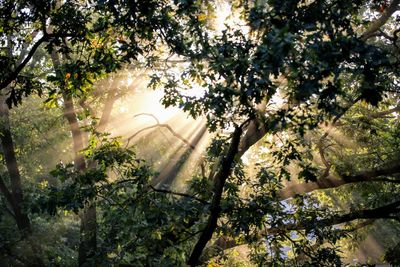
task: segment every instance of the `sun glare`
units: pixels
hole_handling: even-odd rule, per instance
[[[232,12],[230,4],[226,1],[218,1],[216,5],[216,13],[217,15],[215,19],[214,24],[215,29],[219,32],[221,32],[226,29],[226,25],[230,23],[232,18]]]
[[[126,80],[114,80],[120,86],[124,86],[128,89],[124,96],[120,98],[115,102],[112,114],[107,130],[113,136],[120,136],[125,141],[125,145],[137,147],[138,156],[143,157],[151,164],[159,174],[153,180],[153,185],[166,186],[171,186],[175,188],[182,188],[186,186],[186,181],[194,174],[201,171],[200,165],[203,160],[203,154],[208,144],[210,138],[205,126],[205,122],[202,118],[195,120],[181,110],[177,107],[163,107],[162,100],[164,93],[162,89],[157,90],[153,90],[146,88],[149,80],[145,75],[128,74]],[[204,93],[204,88],[198,87],[192,87],[194,88],[181,92],[187,95],[201,97]]]
[[[213,18],[211,23],[217,35],[230,28],[240,29],[243,34],[247,35],[250,30],[246,24],[243,19],[240,18],[240,11],[234,9],[232,3],[226,0],[220,0],[215,2],[215,14],[216,14]]]

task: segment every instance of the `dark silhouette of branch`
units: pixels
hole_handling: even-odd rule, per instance
[[[209,204],[208,202],[195,196],[189,194],[178,192],[176,192],[168,190],[162,189],[158,189],[151,185],[149,187],[154,191],[156,192],[170,194],[184,197],[193,199],[205,205]]]
[[[67,34],[55,34],[45,33],[39,40],[34,43],[32,47],[23,60],[19,59],[18,61],[21,62],[10,75],[7,76],[0,84],[0,91],[7,87],[13,81],[14,81],[32,58],[41,44],[49,41],[54,38],[68,37],[72,37],[71,35]],[[25,55],[23,54],[20,56],[22,57]]]
[[[146,113],[142,113],[134,116],[135,117],[139,116],[140,115],[145,115],[153,117],[156,121],[156,124],[154,125],[143,128],[132,135],[127,139],[127,146],[128,146],[131,140],[141,133],[147,130],[155,128],[160,127],[166,128],[170,133],[179,139],[184,143],[194,150],[196,149],[189,141],[179,134],[175,132],[171,126],[167,124],[163,124],[159,122],[159,120],[152,114]]]
[[[365,41],[366,40],[374,36],[375,32],[377,32],[389,19],[399,8],[400,0],[393,0],[389,5],[384,11],[382,15],[378,19],[371,23],[366,31],[362,34],[361,39]]]
[[[394,217],[391,215],[398,215],[400,211],[399,209],[400,203],[399,200],[373,209],[366,209],[354,211],[346,214],[340,215],[336,215],[329,218],[319,220],[315,223],[320,226],[330,226],[348,222],[353,221],[359,219],[382,219]]]
[[[355,220],[365,220],[358,223],[353,227],[346,229],[346,232],[352,232],[360,229],[373,223],[378,219],[391,217],[389,215],[393,212],[399,212],[395,210],[397,209],[389,210],[387,214],[382,213],[388,206],[392,207],[390,206],[394,203],[374,209],[368,210],[361,210],[348,213],[340,215],[341,214],[337,214],[325,219],[317,220],[309,220],[298,223],[288,224],[267,229],[262,232],[261,235],[274,235],[290,231],[298,231],[307,229],[311,224],[313,228],[318,227],[327,227],[345,223],[351,222]],[[394,207],[396,208],[400,205],[400,201],[398,201],[396,205],[398,205]],[[377,211],[381,212],[378,214],[370,215]],[[383,217],[379,217],[383,215]]]
[[[259,238],[268,235],[272,235],[283,234],[292,231],[299,231],[307,229],[310,227],[314,228],[319,227],[328,227],[357,220],[365,220],[358,223],[353,227],[345,231],[350,232],[355,231],[373,223],[378,219],[397,219],[400,212],[400,201],[396,201],[373,209],[368,209],[358,210],[343,214],[337,214],[324,219],[316,220],[306,220],[301,222],[285,224],[266,229],[259,234]],[[245,242],[238,242],[232,239],[227,239],[223,240],[219,239],[213,244],[224,250],[234,248],[234,247],[246,244]]]
[[[41,44],[49,40],[49,35],[45,35],[39,39],[32,47],[28,54],[26,55],[25,59],[21,61],[21,62],[16,68],[9,76],[5,78],[3,82],[0,83],[0,90],[2,90],[6,87],[14,80],[18,77],[19,73],[23,70],[26,65],[31,59]]]
[[[221,167],[214,177],[214,186],[213,190],[214,194],[210,207],[210,214],[206,225],[193,249],[188,261],[188,265],[192,266],[196,265],[206,245],[211,238],[217,226],[217,222],[220,215],[221,209],[220,204],[225,183],[227,179],[231,174],[234,161],[237,155],[242,132],[242,126],[236,126],[235,131],[231,134],[232,138],[228,149],[226,155],[222,158],[221,163]]]

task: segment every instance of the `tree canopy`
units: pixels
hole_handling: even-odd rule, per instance
[[[0,265],[21,266],[254,266],[341,266],[345,264],[381,263],[400,264],[399,136],[399,38],[400,1],[277,0],[243,0],[105,1],[16,1],[0,0],[0,61],[3,66],[0,77],[0,148],[0,227],[4,233],[0,238]],[[161,119],[173,107],[181,112],[180,116]],[[158,108],[154,101],[160,101],[165,109]]]

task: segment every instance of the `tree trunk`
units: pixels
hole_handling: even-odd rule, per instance
[[[81,223],[80,228],[80,240],[78,254],[78,262],[79,266],[83,266],[86,263],[90,262],[95,255],[97,250],[97,222],[96,205],[95,200],[85,204],[84,210],[80,214]],[[80,153],[84,148],[85,133],[80,129],[72,97],[64,90],[62,94],[64,105],[64,117],[67,119],[73,141],[74,161],[75,169],[79,172],[84,172],[87,168],[83,155]],[[55,71],[57,71],[61,65],[59,56],[54,50],[51,55]]]
[[[79,253],[78,259],[79,267],[90,261],[95,256],[97,249],[97,222],[96,205],[95,200],[85,204],[84,209],[80,215],[81,219]],[[77,118],[73,102],[72,97],[63,92],[64,108],[64,114],[69,124],[71,133],[72,133],[74,153],[74,160],[77,172],[84,172],[87,168],[83,155],[79,152],[84,148],[84,133],[79,127]]]
[[[80,216],[81,220],[80,233],[79,253],[78,260],[79,266],[83,266],[87,263],[91,262],[96,254],[97,250],[97,223],[96,202],[92,201],[86,204],[83,211]]]
[[[208,219],[207,223],[201,234],[197,243],[196,243],[188,262],[189,266],[196,266],[199,259],[206,245],[211,238],[217,226],[217,223],[220,216],[221,209],[220,204],[226,180],[231,175],[234,162],[236,156],[237,156],[240,139],[242,132],[242,127],[237,127],[232,135],[232,139],[226,155],[224,155],[221,161],[221,167],[214,177],[214,186],[213,191],[214,195],[211,203],[210,210],[210,215]]]
[[[32,240],[31,236],[32,232],[31,223],[27,213],[22,209],[23,201],[23,195],[21,177],[18,167],[9,120],[9,111],[5,102],[6,96],[0,94],[0,139],[7,170],[9,175],[10,180],[11,190],[7,188],[4,182],[0,176],[0,189],[11,207],[18,229],[21,235],[31,246],[34,256],[31,263],[31,266],[44,266],[41,257],[40,259],[41,250],[40,246]]]

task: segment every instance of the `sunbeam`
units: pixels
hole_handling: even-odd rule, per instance
[[[201,118],[195,120],[178,108],[174,107],[165,108],[161,102],[164,92],[161,90],[152,90],[145,88],[148,83],[148,77],[141,75],[138,78],[136,74],[125,75],[127,81],[114,81],[114,85],[118,83],[125,86],[128,85],[126,93],[115,102],[109,123],[106,128],[106,131],[110,132],[112,136],[120,136],[124,141],[126,146],[135,146],[138,154],[153,165],[158,174],[154,177],[153,184],[158,186],[184,188],[188,180],[193,174],[201,172],[200,164],[203,160],[203,154],[210,138],[205,126],[205,121]],[[194,92],[188,92],[199,94],[197,87]]]

